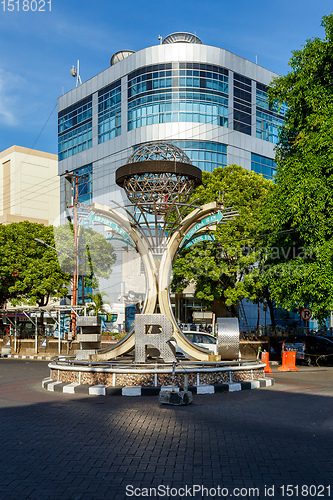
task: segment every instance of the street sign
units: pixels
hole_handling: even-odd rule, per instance
[[[133,246],[133,241],[129,235],[119,226],[114,222],[107,218],[93,213],[94,212],[90,212],[87,219],[91,224],[95,222],[103,224],[110,227],[115,232],[121,237],[123,241]]]
[[[40,348],[41,347],[46,347],[47,346],[46,339],[46,337],[41,344]]]
[[[304,321],[307,321],[311,319],[312,315],[312,310],[309,308],[303,308],[300,313],[301,317]]]
[[[220,223],[223,218],[223,216],[222,212],[217,212],[219,213],[214,214],[203,219],[199,222],[190,230],[188,232],[183,239],[180,245],[180,247],[186,242],[192,239],[193,235],[200,230],[207,226],[215,225],[219,223]]]
[[[193,238],[187,243],[185,244],[183,248],[188,248],[193,245],[199,242],[206,241],[213,242],[215,239],[214,235],[206,234],[202,234]]]

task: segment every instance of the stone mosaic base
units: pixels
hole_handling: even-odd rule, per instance
[[[166,389],[171,391],[171,387],[137,386],[114,387],[101,384],[94,385],[74,383],[67,383],[53,380],[52,378],[47,378],[42,381],[42,387],[47,390],[71,394],[96,395],[102,395],[145,396],[156,396],[162,391]],[[274,385],[274,379],[265,377],[250,381],[210,384],[206,384],[194,386],[189,385],[189,391],[195,394],[209,394],[225,392],[233,392],[243,390],[250,390]]]
[[[127,373],[87,371],[57,369],[51,368],[50,378],[55,381],[67,384],[73,384],[102,385],[116,387],[138,386],[143,387],[160,387],[172,384],[172,373]],[[255,381],[264,378],[264,368],[262,367],[250,369],[227,370],[211,372],[200,372],[188,373],[188,382],[189,386],[220,384],[229,383],[238,383],[248,381]],[[180,387],[184,385],[184,373],[175,373],[175,384]]]

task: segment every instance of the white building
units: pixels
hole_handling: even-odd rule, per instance
[[[0,153],[1,170],[0,173],[0,191],[2,195],[2,201],[0,204],[0,224],[8,224],[14,222],[28,221],[48,225],[52,224],[59,215],[60,183],[58,175],[58,159],[57,155],[43,152],[14,145]]]

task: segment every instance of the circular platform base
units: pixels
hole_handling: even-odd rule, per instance
[[[195,393],[210,393],[255,388],[273,384],[265,382],[264,364],[255,360],[246,360],[224,363],[179,362],[175,364],[175,374],[173,378],[173,364],[153,363],[136,364],[132,362],[116,362],[100,363],[80,362],[70,359],[61,358],[49,364],[50,372],[50,377],[42,382],[45,389],[72,393],[81,392],[92,394],[111,394],[136,395],[144,393],[155,393],[170,387],[174,381],[175,388],[187,386]]]

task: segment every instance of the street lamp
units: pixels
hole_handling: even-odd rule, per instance
[[[58,253],[61,253],[68,256],[68,255],[63,252],[62,252],[58,250],[54,247],[48,244],[43,240],[38,238],[34,238],[34,240],[43,245],[48,247],[52,249]]]

